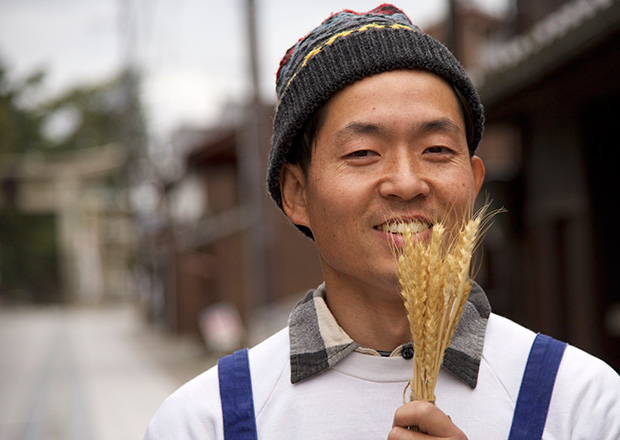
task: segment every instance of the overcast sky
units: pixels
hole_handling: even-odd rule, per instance
[[[216,2],[211,0],[0,0],[0,56],[7,63],[13,76],[21,76],[40,68],[47,72],[47,93],[54,94],[75,85],[93,83],[112,77],[129,57],[143,73],[143,97],[150,124],[155,133],[165,134],[181,124],[204,125],[217,119],[218,109],[228,101],[239,102],[244,95],[249,81],[246,42],[246,18],[243,10],[246,0],[228,0]],[[287,48],[331,13],[346,8],[364,11],[377,7],[382,1],[353,0],[256,0],[259,35],[258,39],[262,95],[272,100],[276,67]],[[445,0],[406,0],[394,3],[408,15],[413,22],[423,27],[439,19],[445,11]],[[500,9],[508,0],[477,0],[491,11]]]

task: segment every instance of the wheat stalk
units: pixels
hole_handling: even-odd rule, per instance
[[[463,312],[471,287],[470,276],[472,256],[481,237],[488,227],[490,217],[501,210],[487,214],[488,202],[478,213],[464,223],[454,236],[450,237],[446,228],[442,223],[435,223],[429,241],[418,240],[411,227],[407,223],[403,225],[403,248],[396,251],[398,266],[399,281],[410,327],[414,349],[414,371],[413,378],[406,387],[411,389],[410,400],[423,400],[435,403],[435,386],[445,351],[451,343],[457,325]]]

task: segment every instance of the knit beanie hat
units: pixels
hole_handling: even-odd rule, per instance
[[[361,14],[348,9],[332,15],[289,49],[280,63],[276,78],[277,103],[273,126],[273,135],[267,173],[268,192],[281,210],[282,204],[279,177],[295,137],[310,117],[337,92],[353,82],[378,73],[400,69],[415,69],[428,71],[438,75],[458,90],[468,103],[473,125],[469,138],[469,150],[473,155],[482,137],[484,122],[483,108],[477,91],[461,65],[454,56],[444,45],[415,26],[401,10],[389,4],[384,4],[368,12]],[[311,236],[307,228],[299,227],[306,235]]]

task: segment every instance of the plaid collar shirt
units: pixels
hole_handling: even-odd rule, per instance
[[[316,289],[309,291],[304,298],[294,308],[289,318],[291,383],[297,383],[321,373],[339,362],[352,352],[357,350],[365,353],[379,355],[375,350],[364,348],[350,338],[338,324],[325,303],[325,287],[323,283]],[[476,387],[487,322],[491,311],[490,305],[484,292],[478,284],[473,283],[469,298],[451,344],[445,352],[443,366],[472,388]],[[410,342],[393,350],[392,355],[400,355],[403,348],[412,347]]]

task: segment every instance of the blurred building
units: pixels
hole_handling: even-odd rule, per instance
[[[620,2],[609,0],[585,0],[542,2],[521,0],[515,2],[515,13],[507,27],[515,32],[511,37],[485,46],[478,65],[472,69],[486,109],[488,124],[480,154],[486,160],[488,175],[486,189],[497,205],[506,207],[509,213],[498,217],[487,242],[481,280],[489,291],[495,310],[531,328],[565,340],[600,357],[620,370],[620,337],[618,309],[620,302],[620,258],[614,253],[620,243],[620,232],[614,224],[615,194],[619,188],[615,175],[613,156],[618,145],[615,134],[620,112]]]
[[[257,317],[284,305],[283,314],[274,318],[273,326],[286,325],[282,318],[288,315],[289,308],[309,289],[317,286],[322,280],[319,260],[313,243],[294,228],[267,195],[265,173],[270,142],[272,107],[264,106],[257,113],[259,118],[240,118],[242,122],[204,130],[194,130],[176,135],[184,165],[184,172],[165,186],[166,210],[171,223],[144,239],[145,243],[159,242],[158,251],[160,264],[151,273],[161,277],[163,290],[153,314],[163,320],[173,330],[185,333],[201,334],[203,313],[223,303],[233,306],[246,330],[254,331],[258,327],[269,323],[255,321]],[[248,334],[246,340],[253,340],[256,335]]]

